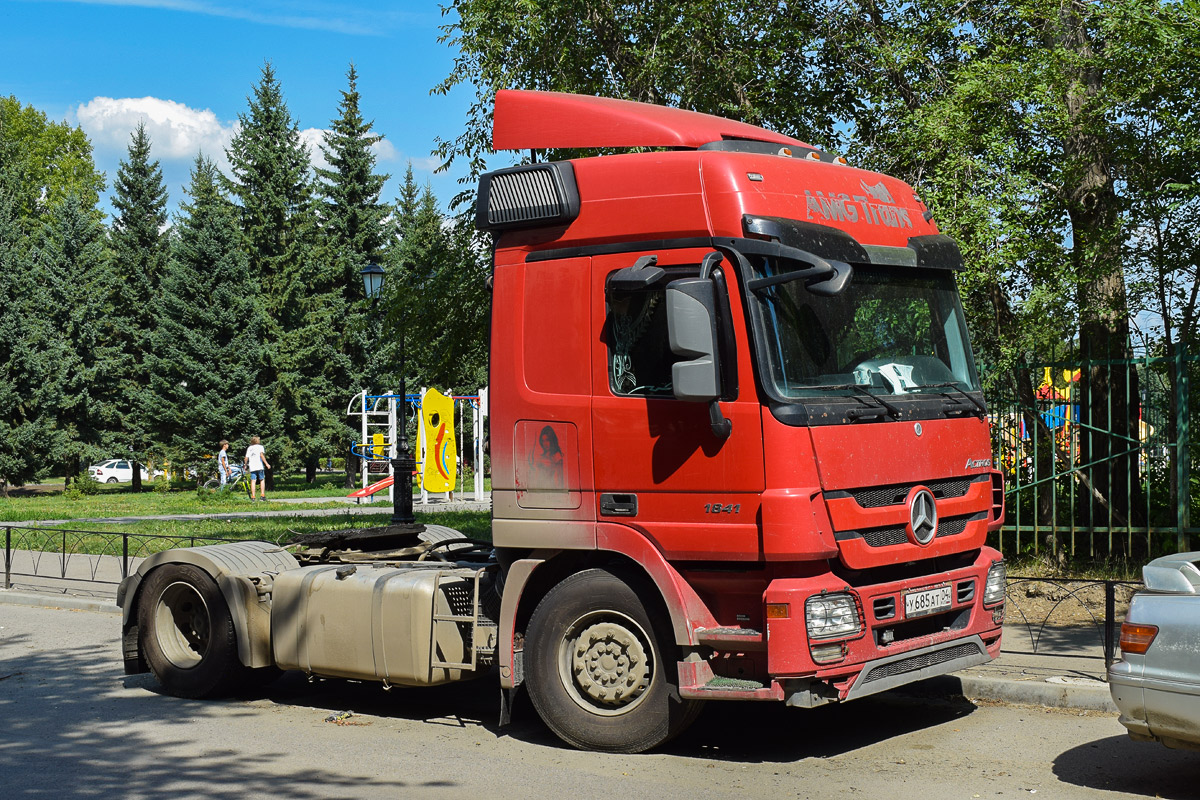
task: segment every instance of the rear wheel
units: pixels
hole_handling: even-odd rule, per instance
[[[115,477],[109,477],[106,481],[106,483],[110,484],[114,484],[118,482],[118,479]]]
[[[200,568],[184,564],[167,564],[150,572],[142,591],[137,614],[143,652],[150,669],[166,691],[175,696],[194,698],[224,694],[241,684],[249,672],[238,660],[236,634],[229,609],[214,580]]]
[[[209,491],[214,491],[221,487],[218,478],[211,478],[203,484],[203,488]]]
[[[663,743],[682,731],[696,716],[700,703],[678,697],[676,655],[669,626],[662,620],[652,620],[641,597],[629,583],[607,570],[593,569],[573,575],[555,587],[540,601],[529,623],[526,648],[527,684],[532,702],[542,719],[563,741],[582,749],[628,753],[642,752]]]

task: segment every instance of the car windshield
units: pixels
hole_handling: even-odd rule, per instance
[[[840,394],[908,395],[959,390],[977,393],[980,389],[952,272],[941,270],[854,265],[853,277],[842,293],[823,297],[806,290],[804,280],[782,282],[749,294],[764,385],[781,400]],[[775,274],[774,259],[753,259],[758,278]]]

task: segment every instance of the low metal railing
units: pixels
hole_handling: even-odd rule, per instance
[[[1143,586],[1143,582],[1096,579],[1049,578],[1013,576],[1007,580],[1006,595],[1006,617],[1011,624],[1016,612],[1029,637],[1033,654],[1037,655],[1042,643],[1042,637],[1059,609],[1081,608],[1089,623],[1095,627],[1099,643],[1102,647],[1106,667],[1113,662],[1118,639],[1117,634],[1120,622],[1117,618],[1116,603],[1118,588],[1124,588],[1129,595]],[[1051,607],[1047,612],[1032,612],[1033,603],[1022,603],[1018,588],[1032,584],[1046,584],[1068,590],[1063,594],[1050,599]],[[1103,586],[1103,615],[1098,617],[1094,603],[1089,603],[1084,594]],[[1026,593],[1026,598],[1037,596]]]
[[[37,585],[44,588],[47,582],[52,582],[50,588],[63,591],[73,587],[95,594],[110,589],[114,593],[120,582],[136,568],[141,559],[165,549],[215,543],[230,540],[215,537],[177,536],[147,533],[109,532],[13,525],[5,525],[4,530],[4,589],[10,589],[17,585]]]

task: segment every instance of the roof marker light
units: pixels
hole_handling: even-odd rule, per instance
[[[848,160],[843,156],[838,156],[834,158],[834,163],[841,165],[848,165]]]
[[[820,154],[815,151],[811,151],[806,155],[810,160],[814,160],[819,161],[820,159]]]
[[[782,147],[777,153],[782,156],[790,157],[794,154],[791,149],[787,147]]]

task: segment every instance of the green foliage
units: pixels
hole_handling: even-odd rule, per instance
[[[105,188],[104,176],[95,170],[91,145],[81,128],[49,121],[45,113],[30,106],[23,106],[14,96],[0,97],[0,162],[14,207],[14,214],[27,234],[35,233],[39,222],[50,210],[71,195],[76,195],[98,220],[101,216],[97,206],[99,195]]]
[[[313,450],[322,450],[343,421],[330,410],[336,377],[348,372],[340,352],[338,330],[343,313],[340,284],[335,295],[327,289],[336,282],[337,269],[318,239],[317,212],[308,173],[310,156],[283,97],[281,87],[269,62],[249,101],[249,112],[239,115],[241,125],[227,151],[232,176],[225,183],[234,199],[251,276],[257,282],[267,325],[259,337],[264,347],[262,383],[270,391],[270,412],[267,430],[254,431],[266,440],[272,462],[278,469],[307,458]]]
[[[0,180],[0,308],[4,309],[0,317],[0,493],[6,494],[10,485],[20,486],[45,472],[50,465],[61,438],[57,427],[62,391],[60,365],[66,350],[45,310],[49,307],[49,298],[40,266],[23,246],[12,196]]]
[[[810,60],[812,49],[825,33],[825,8],[754,0],[686,0],[674,3],[598,3],[585,0],[538,0],[516,4],[499,4],[485,0],[454,0],[444,11],[453,21],[444,26],[442,40],[457,50],[454,68],[434,92],[444,94],[462,85],[474,88],[465,131],[456,139],[439,139],[437,152],[448,165],[459,159],[466,161],[465,189],[451,204],[455,209],[472,203],[475,180],[486,168],[494,93],[501,89],[556,90],[670,105],[768,126],[810,141],[829,141],[844,109],[854,97],[821,82],[821,65]]]
[[[418,198],[410,167],[395,212],[399,243],[393,248],[382,303],[386,310],[385,339],[398,344],[403,338],[407,376],[416,376],[417,383],[409,383],[410,390],[425,385],[471,392],[487,383],[487,322],[491,298],[486,282],[490,272],[490,251],[473,229],[461,219],[449,220],[438,210],[435,197],[427,186]]]
[[[108,328],[114,282],[118,279],[107,251],[104,230],[90,206],[80,195],[70,195],[51,209],[32,253],[33,269],[46,288],[48,302],[44,314],[63,343],[56,365],[61,382],[57,429],[61,437],[56,448],[56,461],[69,474],[94,461],[111,456],[109,432],[120,429],[120,416],[128,410],[128,401],[120,395],[119,385],[107,359]]]
[[[329,366],[343,368],[343,372],[330,374],[331,381],[314,383],[317,395],[312,401],[324,403],[329,413],[312,442],[303,449],[310,477],[314,477],[318,457],[332,449],[342,450],[353,435],[343,414],[349,394],[379,377],[372,370],[372,352],[379,334],[377,321],[366,311],[359,272],[368,263],[381,263],[388,243],[389,226],[385,222],[389,209],[378,197],[388,176],[375,173],[376,159],[372,147],[384,138],[372,132],[372,123],[361,116],[356,69],[352,64],[347,72],[348,86],[339,104],[339,115],[333,119],[325,135],[322,151],[331,169],[317,169],[318,216],[321,226],[323,253],[331,267],[323,272],[324,284],[308,286],[309,293],[325,295],[324,305],[334,316],[330,328],[338,334],[340,358]]]
[[[149,363],[154,351],[150,338],[158,323],[155,304],[169,253],[168,238],[165,232],[167,194],[158,162],[150,160],[151,141],[140,122],[131,138],[127,158],[121,162],[114,185],[113,203],[117,212],[112,223],[111,243],[114,275],[110,305],[104,321],[105,331],[102,356],[110,380],[115,380],[118,396],[122,398],[123,412],[116,417],[117,426],[106,431],[114,448],[140,461],[149,460],[152,434],[145,407],[157,400],[151,393],[152,368]],[[140,473],[135,471],[133,482],[134,490],[140,490]]]
[[[235,209],[218,186],[218,172],[211,161],[198,156],[187,192],[188,198],[176,223],[176,240],[153,311],[157,322],[150,339],[146,362],[151,386],[145,404],[147,419],[164,454],[177,464],[197,464],[203,456],[215,454],[223,437],[247,445],[250,436],[270,430],[270,396],[263,382],[263,334],[267,327],[258,287],[250,273],[247,258],[241,249]]]
[[[82,496],[91,496],[99,494],[102,488],[101,484],[91,477],[89,473],[84,471],[74,477],[69,488],[65,492],[76,492]]]

